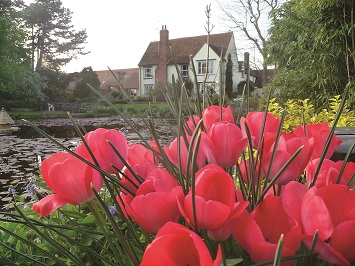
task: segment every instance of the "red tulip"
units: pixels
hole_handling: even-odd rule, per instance
[[[213,124],[211,128],[206,135],[205,132],[202,137],[202,148],[209,162],[217,164],[224,168],[231,167],[237,163],[240,156],[242,152],[247,146],[247,139],[243,137],[241,131],[237,125],[225,121],[221,121]]]
[[[109,173],[118,173],[112,166],[112,165],[119,169],[122,169],[124,165],[123,163],[116,154],[112,147],[108,143],[109,140],[115,147],[124,159],[126,160],[127,156],[127,140],[125,136],[119,131],[114,129],[109,129],[99,128],[94,131],[89,132],[84,136],[85,140],[93,153],[95,157],[99,162],[101,168],[105,171]],[[76,152],[81,154],[85,158],[91,161],[90,156],[88,151],[82,142],[76,150]]]
[[[261,136],[267,134],[272,133],[270,134],[276,135],[280,126],[281,120],[280,118],[276,118],[272,113],[258,112],[249,112],[245,118],[243,116],[240,120],[240,126],[244,137],[247,137],[246,126],[247,126],[250,132],[253,142],[253,147],[259,148],[260,144]],[[265,120],[264,130],[263,128],[264,120]],[[266,114],[266,119],[264,118]]]
[[[187,174],[188,154],[188,145],[190,145],[192,138],[192,137],[187,135],[186,137],[188,142],[189,143],[185,143],[183,136],[180,137],[180,150],[178,150],[178,142],[176,137],[172,143],[171,143],[169,147],[164,146],[164,150],[169,159],[176,167],[180,168],[179,165],[179,160],[178,153],[180,157],[181,169],[180,169],[183,174]],[[199,168],[200,168],[204,165],[206,161],[206,157],[202,149],[201,144],[198,148],[196,163],[198,167]]]
[[[188,135],[192,135],[195,130],[195,129],[198,124],[200,120],[200,117],[199,117],[195,115],[194,115],[190,117],[185,126],[184,131],[185,129],[185,134]]]
[[[249,159],[247,160],[242,160],[239,164],[239,168],[243,182],[249,185],[252,181],[254,185],[257,185],[259,178],[262,178],[266,175],[260,166],[260,162],[254,159],[254,171],[255,172],[251,173],[250,165],[250,161]],[[250,179],[253,178],[253,180]]]
[[[127,214],[142,228],[147,231],[156,234],[161,227],[168,222],[171,221],[177,222],[181,215],[178,208],[176,198],[177,192],[182,193],[182,189],[172,175],[164,169],[158,168],[149,174],[144,183],[138,189],[135,198],[131,195],[121,195],[124,203]]]
[[[196,173],[195,182],[195,198],[197,222],[197,227],[213,231],[219,229],[226,224],[227,221],[233,217],[239,215],[248,204],[248,202],[238,203],[235,199],[235,189],[233,181],[229,174],[224,171],[220,166],[213,164],[208,164]],[[192,192],[190,189],[188,195],[178,194],[178,205],[181,212],[187,222],[193,227],[195,227],[192,200]]]
[[[45,197],[33,205],[33,209],[42,216],[46,216],[65,204],[73,204],[77,205],[89,202],[95,197],[91,187],[92,185],[96,191],[100,190],[103,183],[103,180],[100,173],[69,153],[64,152],[62,153],[55,153],[43,161],[40,169],[44,180],[50,189],[51,189],[56,193]]]
[[[121,181],[126,187],[130,189],[130,192],[136,193],[138,188],[152,171],[158,168],[153,162],[147,162],[144,164],[137,164],[130,167],[133,171],[135,175],[133,175],[131,171],[127,170],[129,169],[125,167],[123,172],[125,174],[121,176]],[[126,188],[122,187],[121,190],[126,194],[128,193]],[[137,180],[136,176],[140,176]]]
[[[315,185],[319,187],[330,184],[336,184],[344,161],[339,161],[335,162],[328,159],[324,159],[321,166]],[[339,184],[347,185],[351,179],[355,172],[355,162],[347,162],[343,173],[339,180]],[[317,158],[312,160],[308,164],[306,168],[306,176],[307,184],[310,185],[314,179],[315,173],[321,159]]]
[[[141,144],[137,143],[133,143],[129,145],[128,144],[127,155],[127,161],[130,166],[136,165],[138,164],[142,165],[147,163],[150,162],[154,163],[155,161],[154,156],[152,151],[146,148]]]
[[[196,266],[200,265],[207,266],[218,266],[221,264],[222,256],[220,247],[218,247],[217,255],[214,262],[204,242],[196,233],[179,224],[171,222],[168,222],[160,229],[152,243],[148,245],[144,253],[141,266],[155,265],[156,266],[172,266],[187,265]]]
[[[282,258],[295,255],[301,243],[301,228],[295,219],[290,218],[282,207],[281,197],[275,196],[269,196],[263,200],[260,204],[258,204],[252,213],[242,215],[233,221],[235,223],[231,225],[232,234],[240,245],[250,254],[251,258],[254,263],[260,263],[274,259],[279,239],[283,234]],[[293,261],[285,261],[280,264],[283,265],[289,265],[293,263]]]
[[[283,133],[280,137],[278,144],[276,148],[276,154],[273,161],[271,161],[274,147],[274,144],[268,149],[265,144],[264,153],[262,159],[262,168],[265,173],[267,173],[269,167],[271,167],[270,176],[270,181],[274,178],[279,171],[297,150],[302,146],[302,149],[299,153],[286,168],[280,176],[276,182],[276,184],[280,185],[284,185],[291,181],[295,180],[298,177],[303,173],[306,166],[309,161],[312,151],[312,143],[309,142],[308,138],[304,137],[300,138],[291,133]],[[265,143],[269,142],[265,139]],[[274,138],[271,136],[272,140]]]
[[[204,109],[202,113],[203,124],[206,132],[210,132],[209,131],[214,123],[221,121],[226,121],[231,123],[235,123],[234,117],[230,106],[224,107],[222,107],[222,116],[221,114],[221,110],[220,106],[216,105],[212,105]]]
[[[300,125],[295,128],[294,133],[296,135],[299,137],[305,136],[313,141],[314,145],[312,154],[311,159],[320,158],[322,153],[328,137],[330,133],[330,128],[327,123],[324,122],[320,124],[307,124],[304,129],[303,125]],[[325,157],[326,159],[330,158],[336,149],[342,142],[342,140],[338,138],[334,133],[333,135],[330,144]]]
[[[316,243],[314,251],[320,259],[324,260],[332,264],[341,265],[350,265],[349,261],[355,261],[353,250],[355,243],[355,232],[354,228],[355,222],[355,191],[343,185],[337,184],[331,184],[318,188],[313,186],[310,190],[305,190],[303,185],[297,182],[291,182],[286,186],[282,196],[284,201],[288,203],[284,205],[287,212],[295,217],[302,226],[304,235],[302,239],[307,248],[311,249],[314,235],[317,229],[318,233],[318,240]]]

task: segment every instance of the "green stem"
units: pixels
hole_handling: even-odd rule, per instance
[[[95,217],[97,221],[100,228],[101,228],[107,242],[110,246],[112,251],[114,254],[115,258],[119,261],[119,265],[123,265],[121,259],[121,257],[116,246],[112,240],[108,228],[106,224],[105,219],[99,209],[96,203],[93,200],[87,203],[87,205],[91,212]]]

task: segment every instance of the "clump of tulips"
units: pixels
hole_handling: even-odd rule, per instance
[[[159,138],[150,142],[130,143],[120,131],[101,128],[85,134],[81,143],[74,151],[54,154],[43,161],[41,168],[42,177],[54,194],[48,195],[33,205],[33,209],[42,216],[47,216],[66,204],[88,204],[105,232],[109,243],[113,234],[119,238],[119,246],[131,259],[130,264],[151,265],[219,265],[233,262],[248,265],[255,263],[289,265],[300,262],[304,265],[320,264],[325,262],[336,265],[349,265],[355,261],[355,194],[354,188],[355,163],[344,161],[333,162],[330,158],[341,142],[332,132],[327,123],[300,125],[292,132],[281,131],[283,119],[266,112],[251,112],[236,122],[231,107],[208,106],[200,113],[187,118],[170,144],[159,143]],[[119,209],[119,219],[111,219],[100,197],[100,191],[108,189],[115,206]],[[120,233],[122,223],[128,225],[126,231]],[[101,204],[103,211],[99,214],[97,202]],[[109,246],[113,251],[118,245]]]

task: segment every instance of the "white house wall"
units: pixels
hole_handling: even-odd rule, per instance
[[[145,95],[144,94],[144,86],[147,85],[153,85],[154,88],[155,84],[155,76],[154,76],[157,65],[153,65],[152,67],[152,71],[153,77],[151,78],[144,78],[144,68],[146,67],[140,67],[139,70],[139,96]]]

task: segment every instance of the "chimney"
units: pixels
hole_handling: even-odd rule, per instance
[[[170,51],[169,50],[169,32],[167,29],[166,25],[163,25],[161,30],[160,31],[160,38],[158,46],[159,59],[159,63],[156,69],[156,75],[155,75],[161,85],[167,85],[167,69]]]

